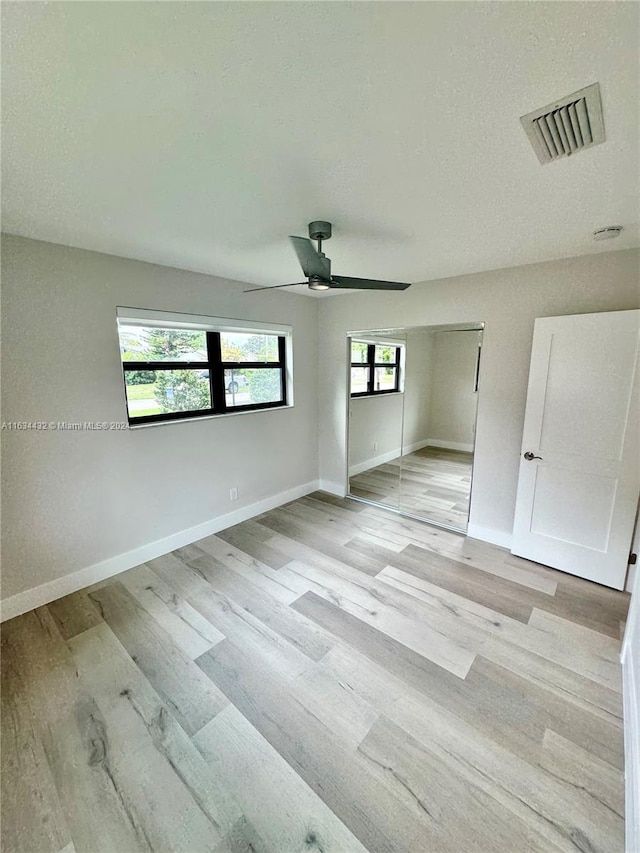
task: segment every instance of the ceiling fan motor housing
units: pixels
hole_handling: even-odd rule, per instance
[[[332,227],[330,222],[324,221],[314,221],[309,223],[308,228],[310,239],[317,240],[326,240],[330,238],[332,234]]]

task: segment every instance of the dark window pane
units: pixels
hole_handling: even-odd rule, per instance
[[[368,345],[362,342],[352,341],[351,348],[351,363],[358,363],[367,364],[367,355]]]
[[[252,369],[236,370],[232,369],[224,371],[224,382],[227,407],[233,407],[281,401],[283,397],[282,380],[282,375],[279,368]]]
[[[129,326],[119,326],[120,345],[123,362],[132,361],[207,361],[206,336],[205,332],[182,329],[171,329]]]
[[[222,360],[228,362],[258,362],[262,361],[279,362],[278,335],[235,333],[221,333],[220,338],[221,344]]]
[[[375,356],[374,358],[376,363],[395,363],[396,355],[396,347],[390,346],[376,345],[375,350]]]
[[[138,372],[125,372],[125,377],[128,413],[131,418],[175,412],[211,409],[210,387],[207,370],[179,370],[154,370],[155,380],[149,383],[131,383],[130,376]]]
[[[351,394],[367,393],[368,368],[366,367],[351,367]]]
[[[374,384],[374,391],[394,390],[396,381],[396,367],[375,367]]]

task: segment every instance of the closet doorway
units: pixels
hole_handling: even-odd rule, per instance
[[[437,525],[463,532],[467,530],[472,484],[477,404],[480,382],[483,322],[469,324],[358,331],[349,334],[350,371],[348,462],[349,497],[383,506]]]

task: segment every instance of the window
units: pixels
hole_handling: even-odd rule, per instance
[[[400,388],[400,375],[401,353],[402,347],[398,345],[369,343],[365,341],[351,340],[351,397],[398,392]]]
[[[287,406],[287,335],[258,330],[204,329],[193,328],[194,323],[168,326],[166,321],[157,325],[130,317],[118,318],[118,327],[129,424],[143,424]]]

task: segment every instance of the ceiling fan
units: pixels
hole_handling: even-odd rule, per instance
[[[291,242],[299,260],[304,274],[309,281],[290,284],[253,288],[244,292],[254,292],[281,287],[286,287],[307,284],[310,290],[348,289],[373,290],[404,290],[410,287],[410,283],[396,282],[331,275],[331,261],[322,251],[322,241],[330,239],[332,232],[331,223],[324,221],[315,221],[308,224],[309,238],[290,236]],[[311,240],[317,240],[317,250],[313,245]]]

